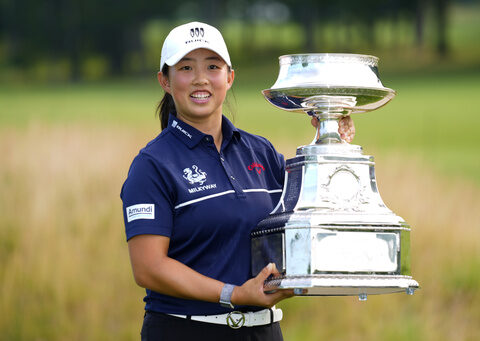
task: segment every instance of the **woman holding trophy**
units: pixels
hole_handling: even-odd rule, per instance
[[[226,94],[232,85],[235,75],[226,45],[220,32],[216,28],[203,23],[193,22],[173,28],[165,40],[162,49],[158,81],[166,93],[159,106],[162,132],[142,149],[133,161],[121,193],[123,204],[126,233],[133,272],[137,284],[146,289],[146,312],[142,329],[142,340],[189,340],[196,338],[211,340],[283,340],[279,322],[283,316],[281,310],[273,307],[276,303],[293,295],[293,290],[279,290],[272,293],[264,293],[263,284],[268,277],[278,274],[273,263],[268,265],[256,277],[251,278],[250,231],[272,211],[281,195],[285,170],[284,159],[265,138],[250,134],[235,127],[223,114],[223,105]],[[344,139],[351,139],[354,133],[352,121],[348,118],[341,121],[339,132]]]

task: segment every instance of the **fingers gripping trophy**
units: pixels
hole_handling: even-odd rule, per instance
[[[373,56],[349,54],[299,54],[279,57],[280,68],[277,81],[271,88],[263,91],[265,98],[276,107],[288,111],[306,113],[318,119],[316,134],[311,144],[299,147],[295,157],[286,161],[286,178],[282,196],[276,208],[252,233],[252,271],[255,276],[267,263],[274,262],[282,276],[268,280],[265,284],[265,290],[292,289],[298,295],[358,295],[362,301],[370,294],[380,294],[404,291],[411,295],[420,285],[411,277],[410,264],[410,227],[403,219],[392,212],[382,201],[376,183],[373,156],[363,155],[361,146],[348,144],[338,133],[339,120],[352,114],[372,111],[388,103],[395,95],[395,91],[383,86],[378,75],[378,58]]]

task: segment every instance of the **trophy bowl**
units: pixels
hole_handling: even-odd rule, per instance
[[[280,70],[277,80],[271,89],[261,91],[268,102],[283,110],[307,113],[318,118],[320,123],[317,128],[315,143],[341,143],[342,141],[338,133],[338,123],[339,119],[350,114],[366,112],[380,108],[394,98],[396,94],[394,90],[384,87],[380,80],[378,72],[378,58],[374,56],[351,54],[325,54],[307,54],[285,55],[279,57]]]
[[[272,88],[262,91],[266,100],[282,110],[306,113],[317,118],[319,122],[314,140],[308,145],[298,147],[296,157],[286,161],[285,183],[279,203],[268,217],[260,222],[252,234],[252,276],[257,275],[266,264],[274,262],[282,276],[265,281],[265,290],[292,289],[298,295],[357,295],[363,300],[370,294],[380,294],[404,291],[411,295],[420,286],[410,275],[410,226],[383,203],[377,188],[373,157],[362,154],[362,148],[343,141],[338,132],[338,120],[347,115],[372,111],[388,103],[396,94],[394,90],[384,87],[378,75],[378,57],[354,54],[298,54],[279,57],[280,69],[278,78]]]
[[[297,55],[287,55],[279,57],[280,69],[277,80],[271,89],[267,89],[262,91],[266,99],[272,104],[284,110],[305,112],[321,110],[325,112],[336,113],[338,108],[341,114],[357,113],[374,110],[386,104],[395,96],[395,91],[383,86],[378,75],[378,57],[372,56],[349,54],[299,54]]]

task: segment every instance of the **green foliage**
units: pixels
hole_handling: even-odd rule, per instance
[[[448,9],[447,21],[440,26],[434,6],[445,1],[362,1],[331,1],[320,3],[309,1],[300,7],[293,1],[287,0],[275,2],[251,1],[225,4],[210,1],[190,2],[179,4],[172,2],[131,1],[101,2],[89,0],[81,1],[44,1],[19,0],[0,2],[0,12],[4,13],[4,22],[0,23],[0,81],[39,80],[43,81],[88,80],[121,75],[149,75],[158,63],[163,39],[173,26],[192,20],[206,21],[218,26],[223,32],[235,65],[275,59],[280,54],[311,52],[343,52],[372,54],[388,57],[386,66],[396,70],[409,69],[416,64],[426,65],[439,59],[479,67],[480,49],[476,42],[479,34],[478,16],[480,8],[476,3],[453,3]],[[282,19],[276,17],[267,9],[271,4],[283,6],[290,15]],[[447,54],[438,54],[438,39],[443,26],[446,31]],[[422,30],[416,30],[414,18],[423,18]]]

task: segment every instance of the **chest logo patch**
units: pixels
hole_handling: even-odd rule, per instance
[[[183,178],[187,180],[191,185],[197,184],[202,185],[207,179],[207,173],[199,169],[197,165],[192,165],[192,167],[190,168],[185,168],[183,171]]]
[[[262,171],[265,171],[265,169],[263,165],[259,163],[254,162],[248,166],[247,169],[250,171],[257,170],[255,171],[259,174],[261,174]]]

